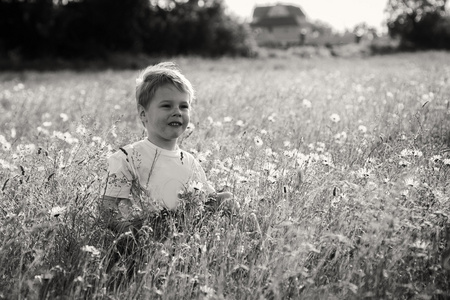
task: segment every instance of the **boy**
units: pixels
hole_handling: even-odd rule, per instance
[[[146,213],[153,212],[158,218],[161,211],[173,211],[179,203],[178,193],[187,188],[188,182],[200,182],[206,192],[215,198],[214,205],[219,206],[225,199],[233,197],[230,192],[218,193],[208,184],[204,171],[197,160],[189,153],[178,148],[177,141],[186,129],[190,121],[191,104],[194,98],[194,91],[192,85],[176,67],[173,63],[167,62],[147,67],[139,76],[136,81],[136,98],[139,117],[147,131],[148,138],[121,148],[108,159],[108,176],[100,207],[100,213],[110,229],[117,233],[123,233],[140,226],[140,218],[133,218],[133,207],[131,198],[140,205]]]

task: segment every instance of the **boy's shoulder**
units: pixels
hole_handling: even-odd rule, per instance
[[[156,155],[171,158],[175,158],[187,161],[192,163],[197,162],[194,154],[184,149],[180,148],[174,151],[165,150],[158,147],[153,144],[146,139],[143,139],[120,147],[113,152],[111,156],[120,157],[125,158],[131,156],[138,156],[142,155],[147,156],[149,155],[152,156]]]

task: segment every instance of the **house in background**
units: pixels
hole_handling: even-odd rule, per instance
[[[260,45],[287,45],[302,44],[305,42],[305,38],[311,31],[311,25],[307,20],[306,16],[299,6],[278,4],[273,6],[265,6],[255,7],[254,10],[252,20],[250,24],[255,33],[256,42]]]

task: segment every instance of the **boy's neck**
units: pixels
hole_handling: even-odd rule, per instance
[[[155,141],[153,140],[149,137],[146,138],[153,144],[163,149],[172,151],[178,149],[177,142],[177,140],[173,140],[167,141],[161,140]]]

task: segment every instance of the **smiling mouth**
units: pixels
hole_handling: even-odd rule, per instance
[[[172,122],[167,125],[172,126],[180,126],[183,124],[179,122]]]

